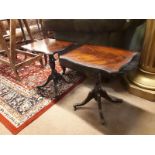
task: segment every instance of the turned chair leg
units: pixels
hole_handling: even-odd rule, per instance
[[[17,80],[20,81],[20,78],[17,70],[16,67],[11,68],[13,69],[15,75]]]
[[[44,65],[42,57],[41,58],[39,61],[41,65],[41,67],[44,67]]]
[[[47,65],[48,61],[48,57],[45,53],[43,56],[44,57],[45,67]]]

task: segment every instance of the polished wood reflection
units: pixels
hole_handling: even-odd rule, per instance
[[[86,66],[93,68],[96,68],[107,71],[108,72],[118,72],[122,66],[128,63],[132,59],[135,54],[135,53],[130,51],[119,49],[114,48],[110,47],[101,46],[89,45],[83,45],[83,46],[68,53],[62,56],[61,55],[61,59],[65,59],[65,60],[69,61]]]
[[[59,41],[54,39],[46,38],[48,39],[39,40],[32,43],[26,44],[28,45],[23,45],[22,48],[23,48],[30,51],[35,51],[40,52],[46,54],[51,54],[52,50],[53,52],[56,51],[63,49],[68,46],[71,45],[71,42]]]

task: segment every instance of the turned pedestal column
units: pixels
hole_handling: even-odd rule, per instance
[[[143,49],[141,55],[138,71],[130,73],[127,77],[128,88],[131,93],[143,98],[147,99],[151,101],[155,101],[155,20],[147,20],[146,25],[146,29],[144,41],[143,45]]]

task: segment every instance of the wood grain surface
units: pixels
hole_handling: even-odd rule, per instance
[[[52,39],[46,38],[48,39],[39,40],[32,43],[26,44],[28,45],[23,45],[22,48],[30,51],[36,51],[46,54],[51,54],[52,50],[53,52],[59,50],[60,50],[72,44],[70,43],[72,42],[58,41],[54,39]]]
[[[97,69],[105,71],[109,73],[118,72],[123,66],[131,61],[131,60],[135,55],[135,53],[130,51],[119,49],[114,48],[110,47],[101,46],[91,45],[84,45],[60,57],[60,62],[65,62],[75,64],[86,67],[91,68]],[[61,64],[64,65],[66,64]]]

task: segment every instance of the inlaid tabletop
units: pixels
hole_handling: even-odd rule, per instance
[[[36,51],[41,52],[45,54],[51,54],[52,50],[53,52],[56,51],[61,50],[68,46],[72,44],[71,42],[62,41],[54,40],[56,39],[51,39],[47,38],[49,39],[44,39],[36,41],[32,43],[31,43],[21,46],[23,49],[31,51]]]
[[[79,65],[91,68],[103,70],[109,73],[117,72],[125,65],[129,63],[136,54],[135,52],[125,50],[109,47],[94,45],[84,45],[80,47],[65,54],[60,57],[60,61],[62,62],[63,61],[69,62],[75,64],[79,64]]]

